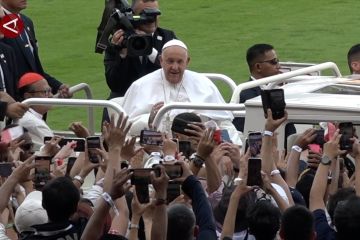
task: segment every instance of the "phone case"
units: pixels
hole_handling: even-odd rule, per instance
[[[249,158],[248,165],[248,170],[247,185],[250,186],[262,186],[261,166],[261,159],[259,158]]]
[[[261,90],[261,96],[263,108],[265,116],[266,119],[267,117],[267,110],[269,107],[272,111],[273,119],[275,120],[284,117],[285,113],[285,108],[286,104],[285,101],[284,90],[282,89],[267,89],[265,90]]]

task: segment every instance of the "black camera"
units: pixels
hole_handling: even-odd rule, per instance
[[[151,54],[153,46],[152,34],[136,34],[135,29],[140,25],[148,23],[155,22],[158,15],[162,13],[157,9],[145,8],[139,15],[135,15],[126,0],[121,0],[118,6],[120,8],[114,8],[113,12],[110,16],[98,42],[97,43],[95,52],[102,53],[110,44],[109,39],[112,34],[119,29],[123,29],[125,33],[123,42],[120,46],[112,45],[112,47],[119,48],[119,50],[123,48],[127,48],[127,54],[130,56],[143,56]]]

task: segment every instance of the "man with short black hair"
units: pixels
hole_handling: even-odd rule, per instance
[[[348,63],[349,69],[352,75],[353,74],[360,74],[360,44],[354,44],[349,50],[347,56]]]
[[[360,235],[360,198],[357,196],[353,196],[348,199],[344,201],[338,203],[334,213],[334,224],[337,230],[336,235],[336,239],[338,240],[357,239]]]
[[[255,44],[247,50],[246,58],[250,73],[249,81],[252,81],[263,78],[279,74],[280,73],[280,67],[279,60],[277,56],[276,52],[273,46],[269,44]],[[261,89],[258,85],[258,87],[243,90],[240,94],[240,103],[244,103],[249,99],[255,98],[261,94]],[[243,132],[244,128],[245,118],[239,117],[234,119],[233,123],[239,131]]]
[[[24,29],[18,37],[14,38],[10,38],[4,37],[3,42],[9,46],[14,50],[16,58],[16,64],[18,68],[19,77],[28,72],[35,72],[40,74],[44,76],[47,81],[52,88],[54,94],[58,92],[63,97],[71,97],[71,94],[69,92],[69,86],[61,83],[56,79],[45,72],[42,66],[38,53],[38,49],[37,40],[35,36],[35,32],[34,25],[31,19],[20,12],[27,8],[27,1],[11,0],[1,0],[2,4],[5,14],[16,14],[20,17],[24,24]]]
[[[48,223],[32,226],[35,231],[23,232],[21,238],[25,240],[38,239],[80,239],[83,230],[87,222],[86,218],[80,218],[75,222],[70,220],[71,216],[76,212],[80,198],[80,193],[69,177],[58,177],[46,184],[42,190],[42,207],[46,210],[49,221]]]
[[[286,240],[316,240],[316,235],[314,227],[314,220],[312,214],[308,209],[300,205],[296,205],[289,208],[284,212],[281,220],[280,235],[281,239]]]
[[[169,207],[167,211],[168,216],[168,220],[167,239],[170,240],[192,240],[194,237],[194,232],[199,230],[196,226],[196,221],[194,213],[190,208],[183,204],[174,204]]]

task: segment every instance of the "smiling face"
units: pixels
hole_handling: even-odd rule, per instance
[[[184,72],[186,69],[190,60],[187,50],[179,46],[171,46],[164,49],[160,57],[160,63],[163,69],[165,76],[165,78],[171,83],[176,84],[180,82],[181,82]]]

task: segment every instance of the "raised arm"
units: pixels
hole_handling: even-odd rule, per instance
[[[337,156],[345,152],[340,150],[339,143],[341,136],[338,129],[331,140],[324,144],[323,152],[323,156],[320,164],[318,168],[311,188],[310,195],[309,209],[313,212],[318,209],[325,209],[325,204],[324,199],[327,187],[328,174],[331,162],[337,160]]]
[[[285,110],[285,115],[283,118],[275,120],[272,118],[272,114],[271,109],[268,109],[267,112],[268,117],[266,120],[265,124],[265,128],[262,140],[261,153],[262,165],[262,169],[266,174],[271,175],[272,170],[274,170],[275,165],[273,160],[272,157],[272,137],[277,128],[283,123],[287,120],[287,113]]]
[[[205,161],[206,170],[207,192],[210,193],[216,191],[219,187],[221,183],[221,176],[218,168],[216,162],[217,159],[222,157],[226,152],[220,146],[216,147],[213,138],[214,133],[214,129],[207,129],[204,133],[200,140],[197,151],[196,156]]]
[[[126,182],[130,179],[131,175],[130,171],[125,169],[116,174],[112,183],[111,189],[107,192],[105,192],[99,200],[94,212],[86,226],[81,238],[81,239],[86,240],[93,240],[100,239],[101,235],[101,229],[108,213],[111,208],[115,209],[115,200],[120,198],[129,190],[131,186]]]
[[[128,117],[126,117],[121,113],[116,123],[113,115],[109,124],[106,124],[103,128],[103,132],[104,138],[107,144],[109,149],[108,158],[108,162],[104,178],[104,192],[108,192],[112,187],[113,182],[114,172],[120,171],[120,157],[122,148],[125,142],[126,135],[131,127],[131,123],[128,125]],[[124,197],[115,200],[115,206],[120,209],[115,216],[111,227],[122,235],[125,235],[126,233],[128,222],[129,211]]]
[[[161,173],[160,177],[156,177],[152,172],[151,179],[152,177],[152,183],[155,189],[155,196],[156,200],[155,205],[155,209],[153,213],[153,223],[157,224],[152,224],[151,235],[151,239],[166,240],[167,236],[167,227],[168,223],[166,202],[167,196],[167,189],[169,178],[166,174],[164,167],[160,166],[161,170]]]
[[[196,218],[197,225],[199,226],[199,234],[197,239],[202,240],[209,240],[216,239],[216,229],[215,222],[211,206],[202,187],[200,182],[191,173],[184,162],[179,162],[182,166],[183,170],[183,175],[182,179],[183,181],[182,185],[182,189],[186,195],[190,197],[192,201],[192,205]]]
[[[315,129],[310,128],[312,129],[308,129],[304,132],[298,137],[297,138],[294,145],[292,146],[290,154],[288,159],[286,173],[286,182],[289,186],[294,188],[298,180],[299,164],[300,157],[302,150],[306,148],[308,144],[309,144],[316,138]]]
[[[239,202],[240,198],[245,194],[253,188],[246,185],[246,183],[247,173],[243,173],[242,176],[244,178],[238,178],[236,182],[235,183],[236,186],[231,196],[226,214],[223,225],[223,227],[220,240],[221,239],[222,240],[226,238],[232,239],[234,233],[235,227],[236,215]]]

